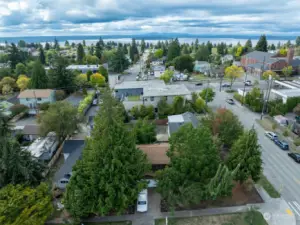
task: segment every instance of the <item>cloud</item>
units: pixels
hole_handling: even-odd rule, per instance
[[[32,0],[10,1],[0,0],[0,36],[66,35],[85,35],[126,34],[141,34],[153,32],[162,33],[178,33],[197,34],[201,35],[205,34],[244,35],[259,35],[263,33],[270,35],[300,35],[300,16],[298,13],[300,9],[300,1],[298,0],[222,0],[190,0],[188,1],[176,0],[67,0],[53,1],[55,0]]]

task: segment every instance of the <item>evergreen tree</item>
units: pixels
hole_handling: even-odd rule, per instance
[[[267,45],[267,40],[265,35],[261,35],[261,36],[258,42],[257,43],[256,48],[255,46],[255,50],[260,51],[266,52],[268,51],[267,49],[268,43]]]
[[[22,62],[21,61],[20,53],[17,47],[14,43],[12,43],[8,51],[8,56],[10,63],[11,70],[13,71],[18,63]]]
[[[207,61],[209,60],[209,56],[210,54],[208,48],[205,46],[200,46],[198,50],[195,55],[195,60],[200,61]]]
[[[112,212],[121,213],[125,212],[130,205],[134,205],[139,192],[147,186],[143,178],[145,174],[149,169],[146,157],[136,146],[134,134],[124,126],[120,103],[114,98],[110,92],[106,91],[103,95],[103,104],[95,118],[95,125],[91,137],[88,139],[82,154],[82,159],[77,161],[73,169],[73,174],[67,188],[65,196],[65,207],[73,217],[80,217],[87,216],[91,214],[107,215]]]
[[[120,47],[119,46],[117,50],[113,55],[110,67],[114,72],[118,72],[118,73],[122,72],[128,68],[129,64],[129,63],[124,53],[123,54],[123,49]]]
[[[253,127],[251,130],[244,133],[234,144],[229,154],[229,157],[227,163],[228,167],[232,169],[237,167],[239,164],[239,168],[234,179],[242,183],[250,178],[255,182],[259,180],[262,169],[262,163],[260,147],[258,141],[256,132]]]
[[[105,44],[102,38],[100,36],[99,41],[100,46],[105,47]]]
[[[281,43],[279,41],[277,44],[277,49],[280,49],[281,47]]]
[[[83,47],[86,47],[86,43],[84,39],[83,41],[83,45],[82,43]]]
[[[69,47],[70,45],[67,39],[65,42],[65,47]]]
[[[147,117],[143,118],[145,119],[139,119],[135,125],[134,128],[134,130],[136,138],[136,143],[139,144],[148,144],[152,143],[156,141],[156,127],[151,121],[150,123]]]
[[[194,45],[194,50],[196,53],[199,47],[199,42],[198,38],[197,38]]]
[[[39,61],[44,65],[46,62],[46,60],[43,48],[41,48],[43,47],[39,48]]]
[[[59,50],[60,48],[59,44],[57,39],[55,37],[54,42],[54,46],[53,47],[55,50]]]
[[[48,72],[49,82],[50,86],[53,88],[63,89],[69,92],[75,89],[75,83],[74,85],[75,78],[74,73],[71,71],[66,69],[67,65],[68,67],[68,62],[66,58],[58,56],[54,60],[51,68]]]
[[[83,61],[85,54],[84,49],[81,43],[79,43],[77,47],[77,62],[80,64],[84,63],[83,62]]]
[[[138,53],[139,55],[138,50],[136,44],[136,42],[134,38],[133,37],[132,42],[130,48],[129,54],[130,52],[130,58],[133,64],[134,61],[135,63],[135,59],[139,58],[138,57]]]
[[[108,73],[107,69],[102,66],[100,66],[98,71],[101,75],[105,77],[106,82],[108,82]]]
[[[50,45],[47,41],[45,45],[45,49],[47,52],[50,48]]]
[[[22,48],[26,47],[26,42],[24,40],[20,40],[18,43],[18,47]]]
[[[124,43],[123,50],[124,54],[128,54],[128,46],[125,44]]]
[[[286,44],[286,47],[289,48],[291,47],[291,41],[289,39]]]
[[[245,52],[250,52],[252,48],[252,43],[251,39],[248,39],[246,43],[245,42],[245,46],[244,49],[245,47]]]
[[[95,49],[95,55],[100,59],[101,59],[102,53],[102,48],[99,40],[96,44]]]
[[[198,203],[202,200],[212,199],[216,198],[216,195],[230,195],[231,189],[227,184],[231,184],[232,180],[227,180],[227,182],[221,182],[228,187],[225,191],[223,186],[221,193],[218,188],[211,180],[216,176],[220,176],[219,166],[221,159],[210,132],[207,128],[203,127],[194,128],[191,124],[186,124],[179,128],[177,132],[171,135],[171,138],[169,139],[170,147],[167,153],[170,159],[170,165],[163,170],[157,173],[158,184],[157,189],[158,191],[170,206],[183,205],[187,205],[191,203]],[[211,190],[212,187],[218,190]]]
[[[167,56],[167,61],[171,61],[175,58],[179,56],[180,56],[180,51],[181,53],[179,42],[177,38],[174,40],[169,44]]]
[[[44,67],[41,63],[40,61],[36,61],[35,63],[34,61],[33,67],[31,71],[30,88],[35,89],[43,89],[48,87],[48,81],[46,73]]]
[[[89,54],[93,56],[94,54],[94,45],[93,43],[89,49]]]
[[[211,42],[209,40],[206,45],[207,48],[209,52],[209,54],[212,54],[212,50],[213,46]]]
[[[173,62],[175,66],[176,70],[180,71],[181,72],[185,71],[186,69],[188,72],[192,72],[194,67],[193,58],[189,55],[181,55],[183,56],[179,56],[174,59]]]
[[[300,45],[300,36],[297,36],[296,41],[296,46],[299,47]]]
[[[276,50],[276,48],[274,44],[272,42],[270,49],[271,50]]]
[[[146,47],[144,39],[142,39],[141,44],[141,52],[144,53]]]

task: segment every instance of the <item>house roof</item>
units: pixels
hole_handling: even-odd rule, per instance
[[[245,55],[243,55],[250,58],[254,58],[257,59],[257,60],[262,62],[265,58],[265,62],[267,62],[270,58],[275,56],[275,53],[271,53],[259,51],[254,51],[249,53],[248,53]]]
[[[143,93],[144,92],[143,96],[146,97],[165,96],[179,96],[188,95],[192,94],[190,92],[184,84],[179,84],[181,85],[166,85],[162,87],[144,87]]]
[[[195,129],[198,126],[199,122],[195,115],[194,114],[189,112],[185,112],[185,113],[177,115],[168,116],[168,123],[170,134],[174,133],[175,132],[184,124],[191,123]]]
[[[32,124],[28,124],[24,126],[22,133],[26,135],[38,135],[40,134],[39,130],[40,126]]]
[[[24,91],[23,91],[19,94],[18,98],[47,98],[55,91],[51,89],[28,89]]]
[[[160,80],[149,80],[145,81],[127,81],[120,83],[116,84],[114,88],[114,89],[118,90],[119,89],[134,89],[148,87],[164,87],[165,85],[164,81]]]
[[[294,59],[293,59],[291,63],[292,67],[298,67],[300,64],[300,59],[298,58]]]
[[[206,61],[197,61],[196,60],[195,65],[208,65],[211,64]]]
[[[68,65],[70,66],[66,67],[66,69],[71,70],[85,70],[92,69],[90,70],[97,69],[102,65],[100,65]]]
[[[137,147],[146,154],[148,159],[152,165],[164,165],[169,164],[170,160],[168,156],[166,154],[169,148],[169,144],[167,143],[162,143],[158,144],[154,144],[142,145],[138,145]]]

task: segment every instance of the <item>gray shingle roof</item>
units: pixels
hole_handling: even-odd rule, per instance
[[[185,113],[178,115],[168,116],[168,123],[170,135],[175,132],[183,125],[189,123],[191,123],[195,129],[199,125],[199,121],[198,120],[194,114],[190,112],[185,112]]]
[[[266,62],[270,60],[270,58],[275,56],[275,53],[271,53],[258,51],[254,51],[252,52],[251,52],[245,55],[246,57],[250,58],[254,58],[261,62],[264,61],[264,57],[266,61]]]

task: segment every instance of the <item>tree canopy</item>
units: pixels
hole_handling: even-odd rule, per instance
[[[120,103],[107,91],[102,94],[103,103],[95,118],[95,125],[91,136],[87,141],[85,148],[82,155],[82,159],[77,161],[73,169],[74,174],[69,182],[65,196],[65,206],[72,216],[77,217],[86,216],[91,214],[106,215],[112,212],[123,213],[130,205],[134,205],[139,192],[145,188],[147,183],[143,181],[144,175],[150,168],[145,155],[141,151],[136,148],[134,133],[130,131],[124,126]]]
[[[230,85],[231,89],[234,82],[236,79],[241,77],[244,73],[244,71],[242,67],[239,67],[235,65],[233,65],[231,66],[226,68],[225,71],[225,77],[229,79],[230,79]]]
[[[77,114],[77,109],[72,105],[68,102],[64,101],[60,101],[52,104],[50,104],[49,109],[41,114],[39,119],[40,129],[42,135],[47,135],[49,132],[54,131],[58,136],[61,141],[65,139],[68,135],[72,135],[75,130],[76,130],[78,121]],[[59,123],[56,121],[60,121]]]
[[[257,43],[256,48],[255,46],[255,50],[260,51],[266,52],[268,51],[267,46],[268,46],[266,37],[265,35],[261,35],[261,36],[258,42]]]
[[[179,56],[174,59],[173,62],[175,66],[175,68],[181,72],[183,72],[185,70],[189,71],[187,72],[192,72],[194,67],[193,58],[189,55],[181,55],[183,56]]]
[[[136,136],[136,143],[139,144],[148,144],[152,143],[156,141],[156,127],[152,122],[148,121],[148,120],[147,116],[146,118],[138,120],[134,127],[134,131]]]
[[[49,188],[47,184],[42,183],[35,188],[27,187],[23,185],[8,185],[0,190],[0,223],[3,225],[15,225],[19,224],[26,225],[44,225],[47,219],[51,214],[53,212],[53,208],[51,196],[49,192]]]
[[[212,102],[214,98],[216,93],[214,91],[212,88],[206,88],[202,90],[199,95],[200,95],[201,98],[207,102]]]
[[[253,127],[252,129],[246,132],[235,142],[230,151],[229,156],[227,163],[228,167],[232,169],[236,168],[239,163],[239,168],[234,179],[242,183],[250,178],[255,182],[259,180],[262,169],[262,163],[260,147],[258,141],[256,132]]]
[[[171,80],[174,74],[175,73],[171,70],[165,70],[165,71],[160,77],[160,79],[164,81],[165,83],[169,83]]]
[[[33,67],[31,72],[30,87],[33,89],[43,89],[48,87],[48,80],[44,67],[41,63],[42,62],[37,61],[35,63],[34,61]]]
[[[181,52],[180,45],[178,39],[173,40],[170,44],[169,44],[167,56],[167,61],[171,61],[175,58],[179,56],[180,56]]]

